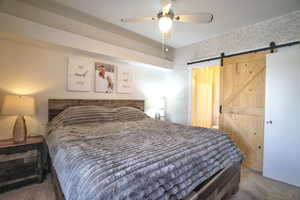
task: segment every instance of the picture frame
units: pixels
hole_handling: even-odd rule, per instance
[[[95,92],[108,93],[114,93],[116,85],[115,82],[116,66],[114,65],[100,62],[96,62],[94,63],[95,75]]]
[[[92,78],[92,67],[91,63],[84,59],[70,57],[68,58],[67,75],[67,90],[70,91],[87,92],[91,91],[92,87],[92,82],[91,76]]]
[[[133,92],[134,80],[134,74],[132,69],[121,67],[118,68],[117,81],[117,92],[120,93],[124,93],[131,94]]]

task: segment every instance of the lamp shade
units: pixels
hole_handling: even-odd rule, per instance
[[[35,113],[35,111],[34,98],[29,96],[24,96],[10,95],[6,95],[4,99],[3,108],[2,106],[1,114],[6,115],[34,115]]]

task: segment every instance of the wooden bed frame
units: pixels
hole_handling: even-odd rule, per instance
[[[119,100],[103,99],[99,100],[97,99],[93,100],[89,99],[49,99],[48,102],[48,121],[50,121],[61,112],[67,108],[69,107],[76,106],[83,106],[94,105],[106,107],[110,108],[125,107],[123,106],[133,107],[141,110],[144,111],[145,104],[144,100]]]
[[[212,177],[206,181],[195,188],[194,191],[182,200],[225,200],[229,199],[232,195],[238,191],[240,179],[240,171],[241,163],[233,163],[232,165],[222,170],[217,173]],[[73,99],[48,99],[48,117],[49,121],[65,109],[72,106],[87,105],[96,105],[113,108],[125,106],[129,106],[137,108],[144,111],[144,100],[95,100]],[[56,172],[51,163],[50,165],[50,170],[54,187],[55,195],[57,200],[66,200],[62,191],[60,185]]]

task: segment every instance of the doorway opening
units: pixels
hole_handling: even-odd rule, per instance
[[[192,71],[192,125],[197,126],[209,128],[214,128],[219,129],[219,117],[220,95],[220,66],[209,66],[211,67],[197,68],[193,68]]]

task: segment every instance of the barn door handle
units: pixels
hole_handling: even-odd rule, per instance
[[[219,108],[219,113],[222,114],[222,110],[223,106],[221,104]]]
[[[266,124],[272,124],[272,120],[268,120],[270,121],[266,121]]]

